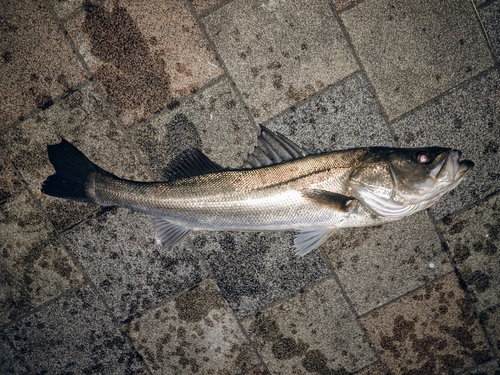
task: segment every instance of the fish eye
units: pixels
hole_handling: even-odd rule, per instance
[[[417,154],[416,158],[419,164],[426,164],[430,163],[431,159],[430,154],[427,152],[421,152]]]

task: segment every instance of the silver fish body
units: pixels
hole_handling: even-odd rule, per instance
[[[295,230],[300,232],[295,240],[296,253],[303,255],[317,247],[329,237],[336,228],[374,225],[396,220],[426,208],[437,202],[442,195],[456,186],[474,163],[467,161],[459,162],[460,152],[437,147],[422,149],[363,148],[316,154],[301,148],[283,136],[262,127],[257,146],[247,160],[245,168],[234,170],[225,170],[211,161],[198,150],[188,150],[177,159],[167,173],[166,181],[149,183],[123,180],[97,167],[67,141],[49,148],[49,157],[57,172],[44,182],[41,190],[49,195],[107,206],[122,206],[152,215],[154,225],[164,246],[171,247],[181,240],[190,230],[235,230],[240,231]]]

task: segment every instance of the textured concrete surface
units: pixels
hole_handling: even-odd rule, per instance
[[[496,375],[500,373],[500,267],[498,226],[500,222],[500,0],[399,1],[365,0],[264,1],[216,0],[135,1],[131,0],[26,0],[1,2],[0,21],[0,374],[208,374],[233,375],[322,374],[336,375],[429,374]],[[256,144],[259,122],[313,151],[365,146],[443,146],[457,148],[476,165],[464,182],[432,208],[395,223],[377,227],[339,230],[317,250],[300,259],[294,256],[292,232],[243,233],[213,232],[193,233],[172,251],[161,250],[148,216],[118,208],[105,208],[43,196],[39,186],[53,171],[45,148],[65,137],[99,165],[120,177],[153,182],[183,150],[196,146],[223,167],[238,167]]]

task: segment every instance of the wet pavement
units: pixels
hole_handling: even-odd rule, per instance
[[[500,1],[446,0],[442,1],[264,0],[85,1],[81,0],[1,1],[0,21],[0,372],[4,374],[338,374],[500,374],[500,63]],[[460,149],[476,166],[463,183],[430,209],[385,226],[340,230],[319,248],[301,259],[294,256],[292,232],[243,233],[235,232],[194,232],[171,252],[160,249],[149,217],[122,208],[104,208],[47,197],[40,192],[41,183],[53,172],[45,147],[66,138],[98,165],[123,178],[152,182],[176,155],[194,146],[225,167],[238,167],[255,146],[260,122],[310,150],[331,150],[363,146],[415,147],[436,145]]]

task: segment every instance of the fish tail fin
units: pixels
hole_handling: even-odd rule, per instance
[[[48,177],[42,184],[41,191],[45,194],[55,197],[82,202],[95,203],[93,199],[88,195],[87,186],[91,173],[99,173],[111,175],[93,163],[80,151],[66,140],[62,139],[61,143],[54,145],[49,145],[47,148],[49,159],[55,169],[56,173]]]

